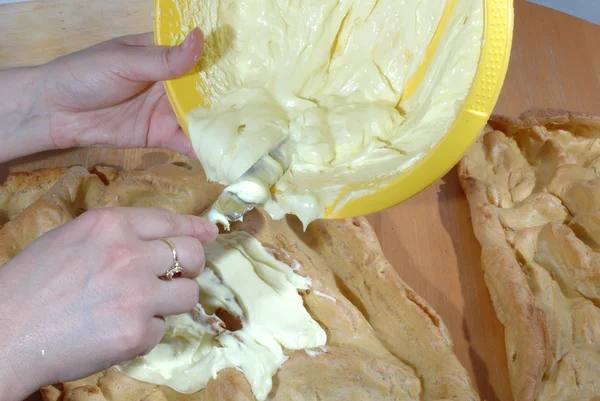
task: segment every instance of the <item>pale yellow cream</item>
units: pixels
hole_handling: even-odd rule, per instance
[[[322,216],[326,207],[335,204],[342,187],[354,184],[367,184],[379,178],[397,174],[411,167],[435,145],[450,127],[468,92],[478,64],[483,34],[483,0],[202,0],[192,4],[181,17],[203,28],[206,36],[205,53],[201,62],[201,75],[206,85],[199,89],[211,107],[198,109],[188,115],[189,130],[194,148],[210,179],[229,185],[285,137],[291,136],[296,145],[290,169],[276,185],[272,195],[262,199],[265,209],[276,219],[293,212],[306,224]],[[413,93],[406,93],[407,83],[425,63],[428,68]],[[428,65],[426,54],[444,15],[448,17],[439,33],[440,39]]]
[[[215,242],[206,246],[206,268],[197,280],[200,286],[200,301],[193,313],[166,317],[168,330],[161,342],[148,354],[120,367],[121,371],[138,380],[169,386],[182,393],[192,393],[200,390],[223,369],[236,368],[244,373],[257,400],[264,400],[272,389],[272,377],[287,359],[284,350],[317,350],[326,344],[326,333],[308,313],[298,292],[309,288],[310,280],[295,273],[289,266],[276,260],[256,239],[245,233],[236,232],[231,234],[220,235]],[[233,332],[223,329],[224,323],[215,313],[221,308],[241,321],[242,329]]]

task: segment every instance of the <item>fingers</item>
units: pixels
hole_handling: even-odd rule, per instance
[[[120,42],[125,45],[123,51],[123,57],[130,67],[120,73],[127,79],[142,82],[153,82],[173,79],[188,73],[194,66],[202,53],[204,42],[202,32],[197,28],[190,32],[182,44],[174,47],[152,45],[148,34],[137,35],[130,37],[121,38]]]
[[[123,36],[117,39],[119,43],[129,46],[150,46],[154,45],[154,35],[151,31],[146,33]]]
[[[156,208],[127,208],[123,217],[130,223],[140,239],[145,240],[153,240],[161,238],[189,236],[193,237],[204,243],[213,242],[218,233],[218,229],[216,225],[199,217],[186,215],[180,215],[164,209]]]
[[[160,281],[156,295],[152,300],[155,300],[154,311],[156,315],[165,316],[190,312],[199,301],[199,286],[193,279],[180,278],[170,281]]]
[[[150,322],[147,328],[146,336],[146,342],[145,346],[140,355],[146,355],[160,342],[164,335],[166,331],[166,324],[165,320],[159,317],[153,317]]]
[[[177,258],[183,270],[183,276],[193,278],[197,277],[201,272],[204,267],[205,261],[204,251],[201,243],[197,238],[191,237],[168,238],[176,250]],[[173,264],[173,254],[171,249],[165,241],[157,240],[143,243],[145,255],[148,255],[148,265],[152,266],[153,271],[157,277],[162,277]]]
[[[160,83],[151,90],[156,91],[156,95],[160,100],[157,101],[155,112],[156,116],[157,114],[165,117],[156,121],[156,125],[153,125],[151,130],[149,130],[147,138],[147,147],[169,148],[179,153],[197,159],[196,155],[189,138],[182,130],[167,96],[164,84]]]
[[[169,140],[168,144],[165,144],[168,148],[182,154],[192,158],[197,159],[197,156],[194,151],[190,140],[180,128],[179,128]]]

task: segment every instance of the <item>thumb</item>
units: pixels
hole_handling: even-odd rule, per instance
[[[204,45],[204,38],[200,28],[195,28],[188,35],[184,41],[178,46],[171,47],[167,46],[156,46],[152,44],[145,45],[133,37],[131,42],[120,42],[125,45],[124,50],[124,56],[131,67],[126,71],[122,71],[121,75],[130,80],[141,82],[153,82],[173,79],[181,76],[189,72],[197,62],[202,53]]]

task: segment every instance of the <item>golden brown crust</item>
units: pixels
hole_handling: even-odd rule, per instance
[[[7,178],[5,182],[0,188],[0,226],[4,224],[41,197],[58,179],[67,169],[61,168],[55,168],[28,173],[30,172],[18,172],[10,174]]]
[[[276,375],[269,400],[386,400],[454,400],[473,401],[478,399],[463,368],[452,351],[452,342],[445,326],[434,310],[401,280],[384,256],[374,233],[365,219],[314,222],[305,233],[299,221],[292,217],[275,222],[259,210],[245,216],[245,223],[235,223],[231,229],[248,231],[267,247],[275,250],[278,258],[289,263],[296,261],[301,265],[300,274],[311,276],[313,287],[303,297],[307,309],[328,333],[327,352],[314,356],[295,351]],[[0,264],[6,262],[38,235],[75,217],[76,203],[87,209],[108,206],[149,206],[166,208],[176,212],[200,214],[212,203],[221,190],[219,186],[207,183],[201,170],[192,165],[180,166],[166,164],[143,171],[117,172],[112,170],[72,168],[59,177],[54,186],[38,200],[15,217],[0,231]],[[232,369],[223,371],[201,391],[195,394],[181,395],[169,388],[136,381],[112,368],[78,381],[44,388],[41,393],[46,401],[128,401],[154,400],[255,401],[243,373]]]
[[[558,109],[532,109],[524,112],[517,119],[499,115],[492,115],[489,120],[488,124],[493,128],[505,132],[510,136],[517,131],[538,126],[543,126],[552,129],[578,130],[583,129],[597,130],[600,126],[600,115],[570,111]]]
[[[58,226],[66,223],[86,210],[96,207],[104,191],[104,186],[96,175],[89,174],[87,170],[81,167],[74,167],[67,170],[60,176],[53,176],[51,180],[41,184],[35,175],[30,176],[31,191],[26,186],[27,179],[23,179],[18,192],[11,193],[12,204],[24,205],[32,199],[30,192],[35,192],[36,200],[26,207],[17,215],[12,217],[0,230],[0,268],[7,262],[41,235]],[[26,202],[22,201],[20,197],[24,198]],[[5,190],[5,185],[0,190]],[[18,174],[21,178],[25,176]],[[51,186],[47,183],[52,182]]]
[[[511,386],[515,401],[590,399],[600,394],[600,336],[590,332],[600,327],[600,311],[597,307],[600,293],[600,264],[594,246],[599,243],[600,199],[598,168],[600,164],[600,117],[581,113],[539,109],[526,112],[517,119],[493,116],[483,134],[459,164],[459,178],[470,204],[474,231],[482,247],[482,264],[485,279],[498,317],[504,326]]]

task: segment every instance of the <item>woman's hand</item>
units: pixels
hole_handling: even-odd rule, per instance
[[[72,221],[43,235],[0,270],[0,400],[21,400],[40,386],[77,379],[126,361],[148,352],[159,342],[165,331],[165,323],[161,316],[191,311],[198,301],[198,286],[192,278],[199,275],[204,265],[203,244],[214,240],[217,234],[216,226],[197,217],[177,215],[161,209],[123,208],[109,208],[89,211]],[[160,238],[168,238],[174,245],[184,272],[182,277],[167,281],[160,279],[174,262],[170,247]]]
[[[172,47],[154,46],[152,33],[117,38],[62,57],[42,66],[0,71],[0,96],[4,104],[0,106],[0,117],[4,125],[0,130],[0,137],[6,145],[0,151],[0,162],[39,151],[79,146],[126,147],[157,147],[168,148],[193,156],[191,144],[180,128],[166,95],[162,81],[182,76],[191,70],[201,55],[203,47],[203,37],[200,29],[194,29],[180,46]]]

